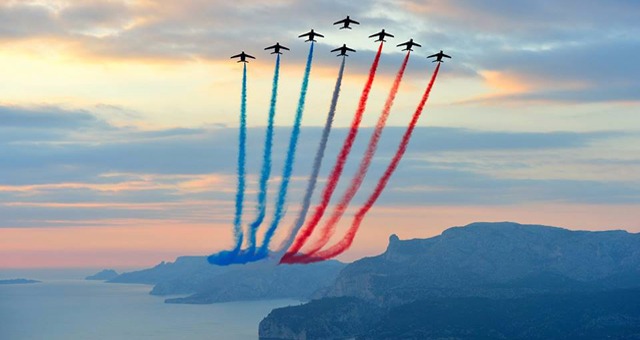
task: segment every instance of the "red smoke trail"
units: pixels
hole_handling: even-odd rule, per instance
[[[335,232],[336,226],[345,212],[351,201],[358,191],[367,173],[376,150],[385,125],[408,63],[410,51],[408,51],[396,76],[393,84],[385,103],[382,113],[379,118],[366,150],[365,155],[361,161],[358,169],[347,190],[339,202],[330,218],[320,233],[321,237],[314,243],[312,247],[307,253],[298,255],[301,257],[308,257],[313,255],[326,245]],[[297,255],[293,261],[297,263]]]
[[[282,258],[280,262],[285,263],[291,256],[299,251],[313,231],[322,217],[327,206],[336,187],[345,165],[348,156],[358,132],[358,130],[365,108],[378,65],[383,45],[382,41],[369,71],[369,76],[362,93],[357,110],[351,124],[350,129],[330,175],[321,196],[321,201],[315,208],[314,214],[310,220],[300,231],[294,242]]]
[[[358,211],[350,228],[344,238],[339,242],[328,249],[317,253],[314,257],[308,257],[301,259],[300,263],[308,263],[326,260],[334,257],[340,254],[349,248],[353,241],[362,221],[367,213],[375,203],[386,186],[390,178],[397,167],[405,152],[412,135],[414,129],[423,110],[440,68],[440,62],[436,68],[419,104],[399,145],[395,155],[389,164],[383,175],[378,182],[373,192],[362,207]]]

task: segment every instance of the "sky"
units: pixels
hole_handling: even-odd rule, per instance
[[[640,3],[632,0],[585,1],[434,0],[312,1],[120,0],[114,1],[2,0],[0,8],[0,268],[110,267],[129,268],[148,266],[183,255],[206,255],[231,246],[242,66],[228,58],[242,50],[258,58],[248,64],[248,180],[245,222],[253,217],[275,57],[262,49],[278,41],[292,50],[282,56],[280,89],[277,107],[273,170],[267,210],[271,211],[293,121],[308,44],[296,37],[312,28],[326,36],[317,43],[285,220],[276,238],[283,238],[298,210],[341,60],[328,51],[345,43],[358,51],[349,56],[335,122],[321,174],[320,189],[335,159],[356,108],[377,44],[367,37],[383,28],[396,36],[385,45],[361,129],[336,196],[341,195],[360,160],[404,53],[394,45],[412,38],[423,46],[411,53],[407,71],[368,176],[339,230],[348,227],[354,210],[362,203],[390,160],[435,66],[425,57],[442,49],[453,58],[444,63],[408,151],[384,193],[367,217],[351,249],[339,258],[346,261],[383,252],[392,232],[404,239],[435,236],[447,228],[477,221],[511,221],[586,230],[622,229],[640,233],[640,66]],[[338,30],[332,23],[348,15],[362,23],[351,30]]]

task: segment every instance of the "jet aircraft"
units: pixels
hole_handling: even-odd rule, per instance
[[[409,51],[413,51],[412,46],[423,47],[419,44],[414,42],[413,39],[408,40],[410,41],[396,45],[399,46],[397,47],[404,46],[406,47],[402,50],[404,51],[408,50]]]
[[[273,49],[274,51],[270,53],[273,54],[281,54],[283,53],[279,51],[282,50],[280,49],[289,51],[288,50],[290,49],[286,47],[279,44],[279,42],[276,43],[276,44],[265,48],[264,50],[268,50]]]
[[[340,24],[344,25],[338,29],[352,29],[350,26],[350,24],[354,24],[359,25],[360,23],[354,20],[350,19],[350,16],[347,16],[346,18],[336,22],[332,25],[336,25]]]
[[[248,58],[254,59],[256,58],[252,56],[247,54],[243,51],[239,54],[235,55],[229,58],[231,58],[231,59],[235,58],[239,58],[241,59],[237,62],[242,62],[247,63],[249,62],[245,59]]]
[[[324,36],[316,32],[312,29],[311,30],[311,31],[304,34],[299,35],[300,38],[304,37],[308,37],[308,39],[304,42],[312,41],[316,42],[316,40],[314,39],[316,36],[324,38]]]
[[[347,56],[349,55],[345,53],[348,51],[355,52],[357,51],[353,49],[347,47],[346,44],[343,44],[343,46],[335,49],[333,50],[331,50],[331,52],[335,52],[340,51],[340,53],[336,56]]]
[[[385,42],[387,41],[383,39],[387,36],[391,37],[395,37],[394,36],[388,33],[387,34],[383,28],[380,32],[373,34],[368,38],[372,38],[377,36],[379,38],[374,42],[380,41]]]
[[[432,62],[443,62],[442,58],[444,57],[448,58],[452,58],[448,55],[444,54],[442,50],[440,50],[440,52],[429,56],[426,58],[437,58]]]

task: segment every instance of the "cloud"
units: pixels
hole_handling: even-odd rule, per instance
[[[5,106],[0,106],[0,119],[2,122],[1,128],[41,129],[67,129],[71,130],[79,128],[96,127],[106,127],[106,124],[92,114],[86,111],[73,111],[67,110],[57,107],[48,106],[28,108]]]
[[[0,144],[17,144],[24,143],[32,145],[24,149],[33,149],[33,145],[43,142],[51,141],[59,143],[68,138],[78,138],[79,134],[95,131],[108,131],[113,128],[106,122],[88,111],[82,110],[69,110],[58,107],[50,106],[18,107],[14,106],[0,106],[0,132]],[[20,162],[21,157],[17,154],[14,160]],[[11,151],[7,150],[6,155],[10,155]]]
[[[59,35],[64,33],[56,21],[55,15],[53,11],[45,6],[36,3],[26,2],[14,2],[4,1],[0,6],[0,41],[5,41],[15,39],[26,39],[36,37],[42,37]]]
[[[202,174],[213,172],[234,173],[235,163],[221,160],[235,159],[235,145],[228,142],[237,140],[237,130],[232,128],[195,129],[177,128],[149,131],[115,127],[84,112],[67,112],[60,109],[37,111],[25,111],[24,118],[13,108],[14,123],[25,127],[19,134],[23,142],[7,141],[0,152],[1,158],[14,160],[0,171],[5,173],[10,170],[12,177],[3,176],[0,183],[33,183],[32,176],[27,170],[38,170],[47,169],[50,176],[58,174],[72,181],[106,173]],[[421,128],[416,129],[412,152],[462,151],[577,147],[585,145],[594,140],[620,135],[620,133],[572,133],[568,132],[532,133],[486,132],[452,128]],[[303,128],[304,141],[300,145],[298,160],[302,164],[307,164],[315,149],[315,141],[320,133],[320,127]],[[275,133],[274,146],[275,150],[274,161],[283,161],[283,155],[277,151],[286,149],[290,128],[278,127]],[[249,128],[248,143],[250,151],[255,156],[261,149],[264,133],[262,128]],[[336,128],[332,133],[333,148],[337,148],[346,134],[347,128]],[[384,133],[389,140],[398,140],[405,128],[389,126]],[[363,128],[354,153],[364,151],[365,137],[371,133],[371,128]],[[65,130],[47,140],[41,131],[50,127]],[[74,134],[79,127],[92,127],[91,134]],[[380,150],[380,154],[387,156],[393,149],[393,143]],[[249,167],[259,167],[259,156],[249,160]],[[39,128],[33,131],[30,123]],[[1,132],[7,127],[0,127]]]
[[[0,212],[3,216],[1,227],[56,225],[63,226],[66,219],[73,226],[75,221],[120,219],[180,220],[190,223],[204,223],[208,220],[223,222],[231,213],[235,182],[235,166],[237,130],[233,128],[174,128],[151,131],[111,125],[86,111],[70,111],[53,107],[29,108],[5,107],[0,110],[12,124],[0,126],[0,135],[7,136],[6,131],[13,130],[14,139],[0,139],[0,159],[7,160],[0,169]],[[380,201],[380,205],[479,205],[563,202],[608,204],[637,203],[640,199],[640,184],[632,172],[611,172],[612,163],[623,162],[626,168],[638,168],[638,162],[610,149],[640,139],[637,133],[613,131],[587,132],[555,132],[541,133],[480,131],[460,128],[418,127],[405,158]],[[297,202],[304,188],[321,128],[304,126],[297,155],[290,201]],[[384,132],[379,149],[356,203],[362,202],[394,153],[405,127],[390,126]],[[248,132],[248,168],[249,176],[248,207],[254,195],[264,134],[263,128],[250,128]],[[280,127],[275,130],[272,189],[276,189],[291,128]],[[341,193],[355,171],[372,129],[363,127],[357,139],[337,192]],[[346,128],[337,128],[332,133],[321,178],[326,177],[347,132]],[[73,133],[79,129],[90,129],[91,133]],[[49,128],[58,131],[54,134],[44,134]],[[296,203],[291,204],[290,211],[297,209]],[[613,176],[601,176],[603,170]]]
[[[58,12],[56,17],[62,25],[72,31],[87,34],[108,34],[110,29],[118,31],[134,20],[134,8],[128,6],[126,2],[122,1],[102,1],[98,2],[92,1],[76,1]],[[99,31],[104,29],[104,33]]]
[[[420,17],[427,14],[442,30],[462,30],[479,34],[491,34],[499,36],[510,36],[532,40],[548,40],[559,37],[565,38],[572,32],[576,32],[627,29],[632,28],[636,19],[635,14],[640,7],[637,2],[626,0],[614,0],[606,3],[592,2],[587,3],[579,0],[568,0],[560,3],[550,0],[523,3],[506,0],[494,0],[481,2],[470,0],[431,0],[427,1],[413,0],[402,0],[401,3],[406,11]]]
[[[640,85],[634,61],[640,58],[640,28],[632,23],[638,20],[633,13],[640,11],[640,3],[624,0],[602,3],[572,0],[559,3],[546,0],[526,3],[500,0],[479,2],[467,0],[443,1],[438,0],[424,1],[404,0],[403,5],[404,14],[412,22],[428,16],[430,22],[417,29],[418,37],[450,52],[455,58],[449,67],[464,67],[475,72],[458,73],[466,76],[483,75],[492,70],[507,85],[527,86],[524,90],[511,89],[510,93],[494,88],[494,93],[464,101],[468,103],[554,102],[565,103],[614,102],[639,101]],[[492,79],[485,79],[489,86]]]
[[[574,45],[564,45],[542,51],[520,50],[503,52],[494,56],[478,60],[485,70],[499,70],[501,77],[512,77],[524,85],[529,85],[530,89],[517,94],[493,97],[488,100],[540,100],[573,102],[632,101],[640,101],[640,73],[634,62],[640,58],[640,40],[623,40],[614,39],[604,41],[592,42]]]
[[[395,206],[406,204],[441,205],[516,205],[524,203],[581,203],[610,205],[621,204],[635,204],[640,202],[640,184],[636,181],[622,181],[559,179],[527,179],[507,178],[479,173],[467,168],[457,168],[438,169],[437,165],[428,166],[422,165],[411,170],[409,165],[405,164],[403,169],[399,170],[394,178],[391,186],[382,196],[379,204]],[[415,184],[415,176],[420,176],[421,182],[427,185],[421,186]]]
[[[244,50],[258,56],[257,65],[271,64],[271,58],[262,53],[263,47],[278,41],[293,49],[285,56],[287,63],[301,65],[305,62],[307,47],[297,38],[298,34],[313,27],[328,36],[318,42],[315,67],[336,68],[336,58],[328,51],[344,42],[359,50],[349,59],[349,72],[361,74],[367,73],[376,46],[365,37],[384,26],[395,33],[397,38],[388,43],[394,45],[412,36],[425,46],[415,52],[414,63],[432,52],[443,49],[454,56],[443,77],[458,77],[480,79],[483,72],[489,71],[537,85],[523,93],[491,95],[490,100],[541,100],[565,102],[588,101],[637,101],[638,79],[633,63],[640,53],[635,13],[640,10],[639,3],[627,0],[616,0],[606,3],[590,3],[574,0],[559,3],[548,0],[525,3],[501,0],[479,2],[468,0],[445,1],[439,0],[422,1],[408,0],[393,2],[381,0],[371,1],[365,5],[335,0],[309,1],[284,0],[265,2],[246,0],[233,2],[194,0],[171,2],[155,0],[141,1],[84,1],[68,2],[5,2],[0,5],[0,38],[9,44],[27,39],[50,39],[50,44],[63,46],[82,60],[120,60],[178,62],[209,60],[227,60],[231,54]],[[386,76],[395,72],[403,56],[392,46],[387,46],[380,72]],[[330,24],[347,13],[363,23],[351,32],[339,31]],[[607,83],[610,88],[595,94],[595,81]],[[426,59],[420,63],[422,68],[427,64]]]

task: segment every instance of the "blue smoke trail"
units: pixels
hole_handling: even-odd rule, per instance
[[[345,65],[346,58],[343,57],[338,76],[336,82],[329,111],[319,145],[315,156],[312,170],[304,198],[301,210],[292,229],[291,233],[282,245],[278,253],[284,253],[291,245],[296,235],[303,225],[305,221],[310,205],[317,181],[325,151],[335,114],[341,86]]]
[[[300,95],[294,123],[291,135],[286,159],[283,171],[282,180],[279,190],[273,219],[265,234],[263,242],[258,251],[253,258],[253,262],[268,256],[268,248],[271,240],[284,214],[284,208],[286,201],[286,196],[295,158],[295,154],[306,97],[313,56],[314,44],[312,41],[309,51],[302,83]]]
[[[243,69],[241,104],[239,134],[239,146],[237,170],[237,175],[238,179],[235,205],[234,228],[235,246],[233,250],[229,251],[222,251],[216,254],[208,256],[208,262],[212,264],[223,265],[228,265],[235,262],[233,262],[240,250],[243,240],[243,234],[241,222],[242,216],[244,196],[245,186],[245,172],[246,150],[246,108],[247,86],[247,81],[246,62]]]
[[[268,119],[268,123],[265,136],[265,141],[263,159],[263,164],[259,184],[259,189],[257,201],[257,218],[249,225],[248,249],[238,254],[234,262],[237,263],[245,263],[249,261],[254,257],[256,245],[256,234],[266,215],[266,206],[267,186],[271,171],[271,162],[273,141],[274,125],[278,88],[280,61],[279,53],[276,57],[276,61],[272,86],[272,91]]]

